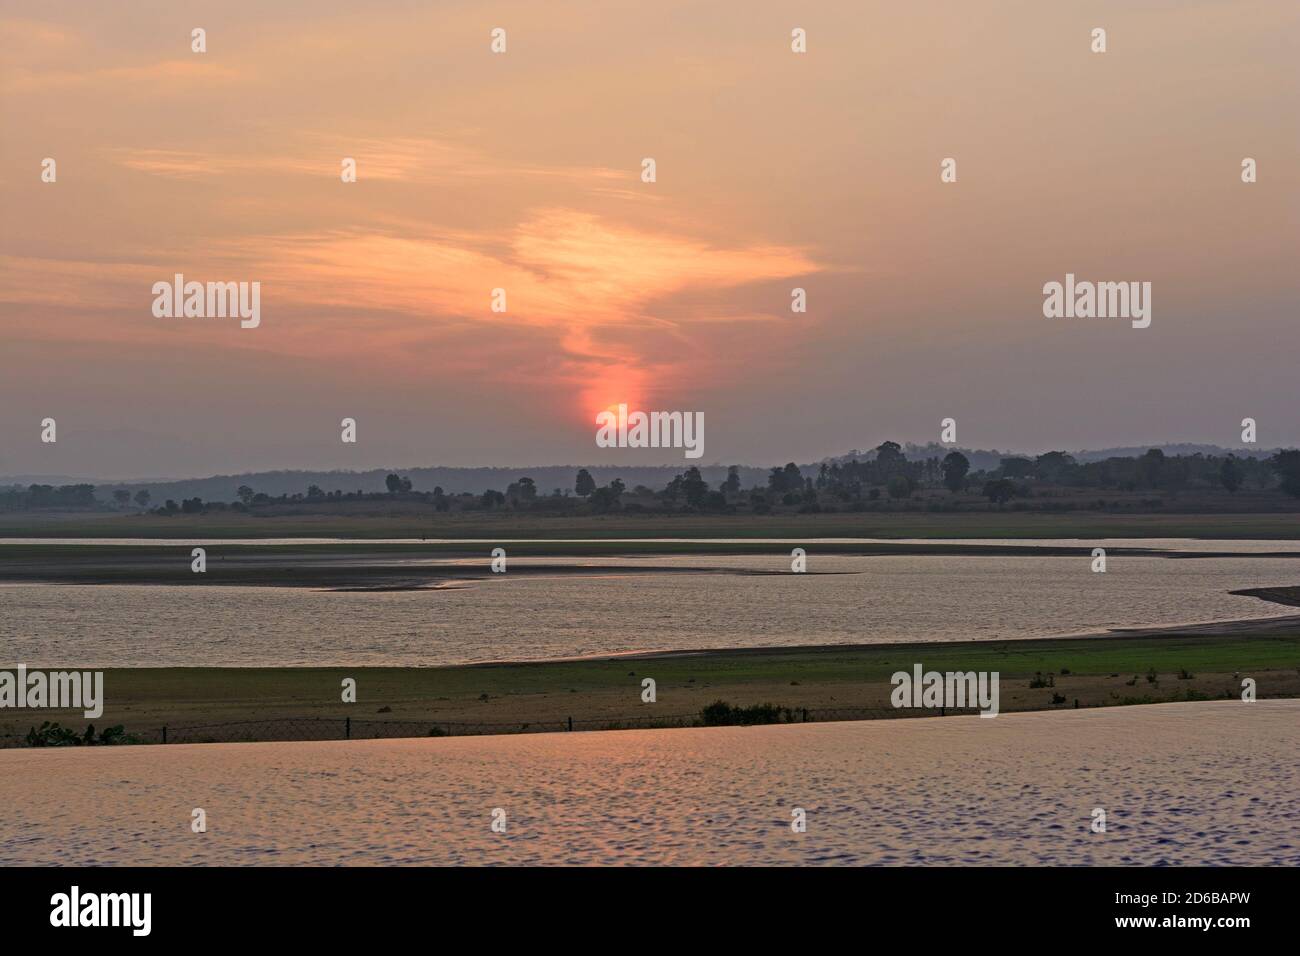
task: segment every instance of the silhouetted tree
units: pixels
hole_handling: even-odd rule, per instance
[[[535,481],[529,477],[521,477],[518,481],[510,484],[507,489],[505,497],[514,503],[527,505],[536,499],[537,493]]]
[[[992,502],[996,504],[1003,504],[1012,498],[1016,490],[1014,483],[1006,478],[987,481],[982,492]]]
[[[596,488],[589,497],[589,499],[595,510],[602,513],[618,507],[620,503],[619,499],[624,489],[624,483],[619,479],[615,479],[607,486]]]
[[[1040,479],[1053,483],[1065,483],[1076,468],[1077,464],[1074,458],[1066,453],[1058,451],[1053,451],[1038,456],[1035,461],[1034,470],[1036,474]]]
[[[1233,493],[1238,489],[1241,483],[1241,473],[1234,456],[1230,454],[1224,460],[1219,473],[1219,480],[1221,484],[1228,492]]]
[[[671,503],[675,504],[679,498],[683,497],[683,488],[684,476],[679,474],[668,482],[663,492],[663,497]]]
[[[596,489],[596,483],[586,468],[579,470],[576,477],[574,490],[577,495],[584,497],[590,496]]]
[[[966,476],[970,468],[970,462],[964,455],[955,451],[950,453],[943,459],[942,466],[943,480],[945,485],[952,493],[959,493],[964,487]]]
[[[804,479],[800,470],[795,463],[791,462],[782,468],[773,468],[769,476],[768,483],[769,490],[775,493],[801,493],[804,488]]]
[[[1010,479],[1023,479],[1029,476],[1034,468],[1034,464],[1030,459],[1022,457],[1001,458],[1000,465],[1001,476]]]
[[[1279,475],[1282,490],[1289,495],[1300,497],[1300,451],[1294,450],[1287,450],[1276,453],[1268,461],[1268,465]]]
[[[681,489],[687,503],[693,507],[698,507],[702,505],[708,492],[708,485],[702,478],[700,471],[697,467],[692,467],[684,473]]]
[[[1164,453],[1159,449],[1153,448],[1137,459],[1137,469],[1138,479],[1141,484],[1151,488],[1160,488],[1163,481],[1166,461]]]
[[[914,484],[911,478],[905,475],[899,474],[889,479],[887,486],[887,491],[891,498],[909,498],[914,490]]]
[[[899,444],[892,441],[885,441],[875,448],[876,457],[874,462],[870,464],[870,475],[873,482],[887,485],[895,475],[904,473],[907,462]]]

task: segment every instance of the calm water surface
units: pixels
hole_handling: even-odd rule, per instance
[[[526,660],[654,650],[908,641],[1010,640],[1099,631],[1109,628],[1281,616],[1297,610],[1227,593],[1237,588],[1300,585],[1300,560],[1262,557],[1173,559],[1141,556],[1110,556],[1107,574],[1091,574],[1089,557],[962,556],[821,556],[810,546],[808,574],[791,574],[788,553],[769,556],[707,556],[511,559],[513,567],[559,562],[612,570],[589,575],[502,575],[439,590],[366,593],[247,587],[24,585],[0,586],[0,641],[4,659],[36,666],[420,666],[507,659]],[[614,567],[699,568],[723,573],[618,573]],[[455,566],[457,562],[412,557],[410,566]],[[1257,542],[1276,550],[1280,542]]]
[[[1300,865],[1300,701],[1232,701],[1073,711],[764,727],[526,735],[425,740],[185,745],[0,752],[0,864],[776,864]],[[490,813],[497,806],[507,811],[508,833],[490,833]],[[807,833],[795,834],[788,828],[794,806],[807,810]],[[208,833],[189,832],[193,807],[207,810]],[[1107,811],[1107,833],[1089,832],[1095,807]]]

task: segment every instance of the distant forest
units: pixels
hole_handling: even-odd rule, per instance
[[[547,489],[531,476],[521,473],[498,488],[449,492],[439,485],[418,489],[409,474],[387,473],[383,491],[325,489],[313,481],[299,491],[272,494],[241,483],[229,501],[190,497],[157,499],[147,487],[98,489],[92,484],[14,486],[0,491],[0,511],[109,510],[167,515],[231,511],[255,515],[351,513],[382,510],[452,512],[505,510],[563,514],[623,512],[678,513],[807,513],[903,509],[954,510],[973,507],[1056,510],[1153,510],[1170,506],[1200,510],[1237,510],[1236,499],[1251,498],[1252,510],[1266,510],[1300,496],[1300,450],[1283,450],[1266,457],[1196,453],[1169,455],[1156,448],[1137,455],[1080,461],[1066,452],[1000,457],[985,452],[975,453],[985,466],[976,468],[963,451],[928,454],[939,446],[906,449],[925,453],[911,459],[900,444],[888,440],[871,451],[801,467],[792,462],[766,471],[739,466],[707,468],[713,483],[699,467],[687,468],[656,488],[640,482],[631,487],[617,475],[599,484],[591,472],[617,473],[618,468],[576,469],[569,484]]]

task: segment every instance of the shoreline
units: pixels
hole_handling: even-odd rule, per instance
[[[197,575],[191,568],[192,548],[187,545],[6,544],[0,540],[0,584],[88,585],[93,586],[125,585],[278,587],[359,592],[446,590],[448,586],[518,576],[545,577],[663,574],[789,575],[789,553],[768,542],[669,542],[655,541],[510,542],[506,574],[493,573],[490,548],[453,542],[400,545],[367,543],[307,545],[205,545],[206,572]],[[1067,545],[853,542],[824,542],[809,548],[813,556],[862,557],[942,556],[949,557],[1091,557],[1092,542]],[[1300,559],[1300,551],[1188,551],[1120,546],[1107,549],[1111,558],[1140,557],[1174,560],[1219,559]],[[744,568],[707,565],[708,558],[770,557],[772,567]],[[701,560],[699,565],[587,563],[583,561],[685,557]],[[818,570],[815,563],[806,575],[865,573],[857,570]],[[1237,591],[1271,600],[1264,592],[1282,593],[1283,588]],[[557,559],[551,563],[521,563],[516,559]]]
[[[943,641],[918,641],[863,644],[815,644],[739,647],[720,649],[666,649],[529,660],[509,659],[442,665],[448,667],[520,666],[600,660],[651,660],[719,654],[741,657],[748,655],[766,655],[785,651],[810,654],[889,649],[898,650],[950,646],[955,644],[1032,644],[1042,641],[1104,640],[1116,637],[1168,637],[1172,638],[1202,636],[1286,636],[1300,633],[1300,614],[1266,618],[1250,618],[1158,626],[1137,626],[1026,639],[959,642]]]
[[[886,506],[878,509],[797,515],[635,514],[626,512],[566,516],[511,512],[479,512],[448,515],[421,508],[398,513],[240,515],[233,513],[164,516],[114,513],[57,512],[0,514],[0,538],[132,537],[137,538],[350,538],[523,539],[700,538],[922,538],[1090,539],[1101,538],[1155,538],[1300,540],[1300,510],[1182,511],[1112,511],[1075,508],[1028,510],[979,508],[943,510]]]

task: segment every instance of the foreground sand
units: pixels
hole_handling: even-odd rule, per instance
[[[0,864],[713,864],[805,864],[1300,865],[1300,701],[1226,701],[1032,714],[776,726],[417,740],[193,745],[0,752]],[[207,833],[191,833],[192,809],[206,810]],[[792,809],[806,810],[807,832],[791,832]],[[495,808],[506,812],[506,834],[489,829]],[[1090,831],[1097,808],[1106,812],[1106,833]]]

